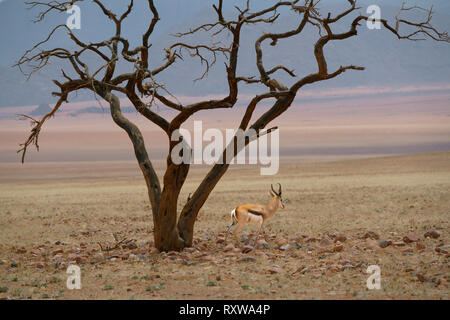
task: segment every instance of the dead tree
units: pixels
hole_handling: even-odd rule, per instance
[[[223,0],[219,0],[212,6],[217,19],[177,35],[178,40],[165,49],[166,60],[154,70],[149,67],[150,38],[160,17],[154,0],[148,0],[149,14],[148,28],[143,31],[141,44],[135,48],[131,48],[128,40],[122,37],[122,25],[134,7],[133,0],[129,1],[127,9],[120,15],[110,11],[101,0],[91,0],[105,17],[113,22],[115,30],[114,36],[101,42],[84,43],[64,24],[54,27],[45,39],[26,51],[17,63],[18,67],[31,66],[31,73],[41,70],[52,60],[65,60],[77,76],[72,78],[62,69],[63,82],[53,80],[60,91],[52,93],[59,98],[52,111],[39,120],[33,119],[34,125],[28,138],[21,146],[22,163],[29,145],[34,145],[38,148],[38,136],[44,124],[68,99],[70,93],[84,89],[89,90],[109,103],[112,120],[127,133],[132,143],[137,161],[146,181],[153,217],[155,246],[161,251],[178,250],[192,245],[195,220],[198,213],[212,191],[229,167],[229,161],[214,164],[198,187],[189,198],[178,216],[177,207],[179,195],[190,168],[189,163],[174,164],[170,156],[172,149],[181,141],[171,141],[171,135],[190,117],[201,110],[231,108],[236,105],[239,87],[243,85],[259,85],[268,90],[264,93],[255,95],[248,104],[238,127],[244,131],[252,129],[258,133],[255,138],[271,130],[263,131],[269,123],[288,109],[301,89],[309,84],[334,78],[349,70],[364,70],[362,66],[348,65],[342,66],[336,70],[328,70],[324,49],[328,43],[357,36],[360,27],[373,18],[361,14],[355,0],[341,1],[347,7],[338,15],[321,11],[317,5],[319,0],[278,1],[265,9],[255,12],[250,9],[250,0],[246,1],[243,8],[236,7],[236,15],[233,21],[226,19],[223,13]],[[198,58],[206,68],[201,78],[207,75],[218,54],[225,56],[226,62],[227,93],[225,97],[184,105],[177,101],[158,80],[158,75],[179,61],[184,51]],[[318,38],[313,48],[317,68],[317,72],[298,77],[287,66],[279,65],[269,69],[263,58],[262,42],[269,41],[273,47],[278,42],[301,34],[307,24],[317,28]],[[122,114],[118,93],[124,94],[142,116],[158,126],[167,134],[169,149],[166,170],[163,177],[163,189],[149,157],[139,128]],[[416,41],[430,38],[437,41],[450,42],[447,33],[440,32],[431,25],[432,9],[402,6],[391,24],[383,18],[378,21],[397,38]],[[282,8],[288,8],[298,15],[298,23],[290,30],[280,33],[263,33],[254,43],[258,75],[240,75],[237,70],[242,26],[256,27],[262,24],[272,24],[279,20]],[[28,2],[29,6],[43,8],[36,20],[41,21],[51,12],[60,12],[64,14],[68,7],[82,0],[66,1]],[[228,45],[221,42],[214,44],[189,44],[182,41],[183,37],[205,31],[213,36],[226,33],[231,35]],[[78,49],[73,52],[65,48],[43,48],[59,29],[64,29]],[[156,102],[176,111],[177,115],[171,119],[165,119],[151,107]],[[252,122],[252,116],[258,104],[266,100],[274,101],[268,110]],[[104,63],[95,70],[82,61],[87,53],[96,55]],[[223,157],[229,154],[236,156],[249,142],[237,149],[235,136],[231,143],[223,149]],[[424,14],[424,21],[413,22],[399,16],[418,10]],[[351,18],[347,32],[333,33],[333,24]],[[116,66],[119,59],[131,64],[129,73],[116,74]],[[275,75],[280,72],[285,72],[293,78],[291,85],[283,84]]]

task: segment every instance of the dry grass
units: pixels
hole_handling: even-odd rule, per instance
[[[219,184],[200,213],[196,228],[195,252],[160,254],[151,249],[151,219],[144,183],[134,163],[107,164],[93,163],[60,165],[55,169],[45,164],[33,166],[33,179],[25,179],[21,172],[7,165],[1,165],[0,204],[0,292],[0,298],[136,299],[344,299],[359,298],[379,299],[392,298],[449,299],[449,255],[444,252],[449,249],[450,184],[450,151],[408,156],[309,164],[285,163],[277,176],[260,176],[257,168],[232,168]],[[229,211],[238,204],[267,202],[270,183],[282,182],[285,197],[290,198],[286,209],[278,212],[265,226],[270,249],[261,248],[246,254],[223,250],[225,244],[218,241],[229,223]],[[106,254],[103,262],[97,262],[98,241],[112,241],[112,232],[136,241],[138,249],[119,249]],[[401,241],[406,234],[414,233],[420,237],[424,250],[413,243],[402,246],[374,247],[362,237],[368,231],[374,231],[384,240]],[[66,289],[68,255],[82,257],[82,290]],[[382,276],[382,290],[366,289],[366,267],[373,264],[380,265]],[[193,167],[181,196],[182,202],[201,180],[206,169]],[[341,252],[331,252],[336,245],[332,239],[337,232],[347,237]],[[284,251],[276,248],[276,241],[285,237],[292,246]],[[442,235],[437,239],[424,238],[424,232],[436,229]],[[257,226],[247,226],[240,236],[251,237]],[[59,248],[64,249],[60,259],[56,261],[51,252]],[[127,252],[137,256],[125,258]]]

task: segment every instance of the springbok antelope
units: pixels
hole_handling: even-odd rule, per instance
[[[237,238],[237,233],[241,230],[243,226],[249,223],[259,223],[259,227],[257,235],[254,242],[254,246],[255,246],[259,236],[262,229],[264,234],[263,226],[265,221],[273,216],[279,208],[284,209],[284,205],[282,197],[282,191],[281,184],[278,183],[279,187],[278,193],[274,189],[272,184],[271,186],[271,190],[269,193],[272,198],[270,202],[266,205],[262,205],[252,204],[241,205],[237,207],[231,211],[231,216],[232,222],[226,231],[226,235],[225,242],[227,238],[229,233],[233,226],[235,226],[233,233],[234,237]]]

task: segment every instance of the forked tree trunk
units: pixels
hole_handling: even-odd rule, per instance
[[[177,225],[177,218],[178,214],[177,207],[179,195],[189,170],[189,164],[181,164],[177,165],[172,162],[170,151],[167,160],[167,168],[164,177],[164,185],[154,228],[154,235],[155,247],[161,251],[179,250],[184,248],[186,244],[185,240],[180,235]],[[173,141],[170,149],[171,150],[173,146]]]

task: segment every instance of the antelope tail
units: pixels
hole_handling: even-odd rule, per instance
[[[226,232],[228,234],[231,229],[234,225],[238,223],[236,216],[236,209],[233,209],[231,212],[231,216],[232,222],[228,228]]]

